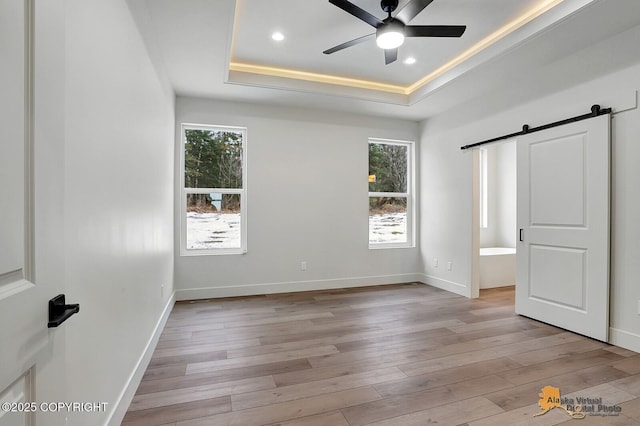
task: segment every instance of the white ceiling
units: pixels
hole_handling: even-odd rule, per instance
[[[232,61],[281,67],[402,85],[410,84],[449,61],[498,28],[515,19],[541,0],[436,0],[411,21],[411,25],[467,25],[467,29],[462,38],[407,38],[399,51],[399,60],[385,66],[383,52],[372,40],[330,55],[323,55],[323,51],[341,43],[375,32],[374,28],[347,13],[325,0],[310,1],[292,0],[250,1],[239,1],[232,56]],[[379,18],[384,19],[379,0],[352,0],[355,4]],[[280,31],[287,37],[282,43],[275,42],[269,37],[273,31]],[[409,56],[416,57],[417,63],[409,67],[401,62]],[[399,9],[409,1],[402,0]]]
[[[640,61],[640,0],[435,0],[410,23],[417,25],[467,25],[467,32],[459,39],[409,38],[400,49],[399,61],[384,66],[383,54],[373,40],[326,56],[322,51],[340,43],[372,32],[373,28],[324,0],[129,0],[132,11],[156,63],[168,79],[177,95],[216,98],[296,107],[300,106],[421,120],[456,106],[472,104],[479,99],[508,91],[510,98],[501,100],[505,107],[542,91],[552,91]],[[403,93],[375,90],[377,86],[351,87],[344,77],[373,84],[386,83],[402,88]],[[377,0],[352,0],[356,5],[384,19]],[[278,44],[269,37],[273,31],[281,31],[287,38]],[[418,59],[415,65],[407,66],[401,60],[410,55]],[[312,78],[295,73],[299,71],[312,74]],[[266,76],[261,67],[270,67]],[[408,1],[401,0],[400,8]]]

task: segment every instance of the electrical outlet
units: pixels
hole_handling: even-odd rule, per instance
[[[306,271],[307,269],[307,261],[302,261],[300,265],[300,270],[302,271]]]
[[[433,259],[433,264],[434,268],[437,268],[438,266],[438,259],[436,258]]]
[[[447,269],[448,271],[452,271],[452,262],[448,262],[447,265]]]

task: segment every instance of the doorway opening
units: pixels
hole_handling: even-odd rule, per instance
[[[473,249],[472,296],[477,298],[481,289],[515,286],[516,278],[517,214],[517,174],[516,139],[500,142],[474,150],[474,174]]]

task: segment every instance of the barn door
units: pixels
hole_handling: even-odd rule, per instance
[[[610,115],[605,115],[519,137],[517,141],[518,230],[516,298],[516,313],[600,340],[607,341],[609,324],[609,160]]]

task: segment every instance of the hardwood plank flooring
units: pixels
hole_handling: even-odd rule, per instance
[[[267,425],[297,426],[416,425],[558,425],[576,421],[558,407],[537,418],[539,394],[544,386],[559,387],[562,397],[601,397],[604,403],[621,407],[619,416],[587,416],[580,425],[640,425],[640,355],[513,314],[514,287],[483,290],[479,299],[471,300],[422,284],[408,284],[176,303],[147,370],[122,424],[126,426]]]

